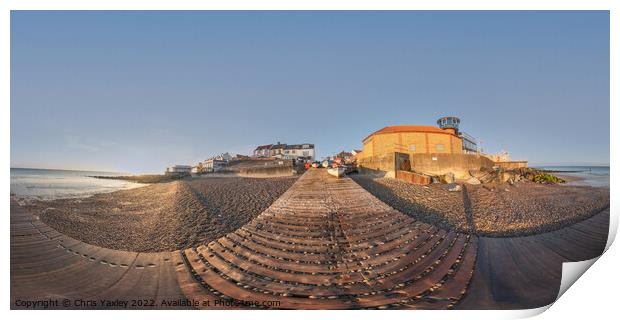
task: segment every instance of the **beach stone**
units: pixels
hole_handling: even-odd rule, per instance
[[[481,184],[480,180],[474,177],[471,177],[471,178],[465,181],[468,184],[474,185],[478,185]]]
[[[456,184],[452,184],[448,187],[448,191],[455,192],[461,191],[462,187],[460,185]]]
[[[455,182],[455,177],[454,173],[450,172],[449,172],[445,174],[440,176],[440,180],[444,183],[450,184]]]

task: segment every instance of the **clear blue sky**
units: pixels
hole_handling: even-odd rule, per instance
[[[34,12],[20,11],[11,13],[11,166],[112,170],[137,173],[160,172],[169,164],[191,164],[220,152],[247,153],[258,144],[315,142],[319,156],[360,147],[364,136],[389,124],[431,124],[443,114],[461,117],[461,129],[484,141],[485,152],[508,150],[515,159],[527,159],[533,164],[609,164],[609,16],[607,12],[152,12]]]

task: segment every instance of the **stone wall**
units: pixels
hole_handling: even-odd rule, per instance
[[[467,179],[471,177],[469,173],[470,170],[478,170],[481,168],[492,168],[497,164],[483,156],[475,154],[457,154],[431,153],[429,154],[409,154],[409,160],[411,171],[425,175],[443,175],[449,173],[453,173],[456,179]],[[400,169],[396,167],[396,157],[398,153],[392,153],[374,157],[366,157],[358,160],[359,171],[363,174],[372,174],[396,178],[397,172]],[[523,165],[523,161],[518,161],[518,165]]]
[[[476,170],[483,167],[487,168],[491,168],[496,164],[486,157],[475,154],[440,154],[432,153],[430,154],[415,154],[411,155],[411,166],[413,171],[431,175],[442,175],[450,172],[454,174],[456,179],[465,179],[470,177],[469,170]]]
[[[255,167],[251,168],[243,169],[236,171],[237,175],[247,177],[273,177],[290,176],[294,174],[292,165],[288,166],[284,166],[262,167]]]
[[[508,170],[510,170],[522,168],[527,168],[528,162],[529,161],[503,161],[499,162],[495,162],[495,164],[503,169]]]
[[[395,174],[396,178],[397,179],[405,181],[410,183],[424,185],[430,184],[432,181],[430,176],[420,174],[413,172],[407,171],[397,170]]]
[[[369,174],[385,176],[395,178],[395,153],[389,153],[378,156],[372,157],[367,157],[358,159],[358,171],[362,174]]]
[[[441,153],[462,153],[462,141],[459,137],[449,134],[444,133],[412,132],[403,132],[401,133],[393,133],[377,134],[363,141],[363,148],[364,156],[376,156],[393,152],[398,152],[412,154],[424,154],[432,152]],[[437,145],[442,145],[444,150],[438,150]]]

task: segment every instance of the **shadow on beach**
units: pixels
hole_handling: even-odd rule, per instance
[[[431,223],[443,228],[485,236],[498,237],[523,236],[553,231],[586,219],[608,208],[610,199],[609,189],[589,186],[550,185],[527,182],[520,182],[513,185],[506,184],[488,185],[464,185],[463,191],[451,192],[441,185],[433,184],[427,186],[417,185],[391,178],[375,177],[357,174],[350,177],[376,197],[399,211],[421,221]]]

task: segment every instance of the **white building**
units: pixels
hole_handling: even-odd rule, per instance
[[[227,161],[221,159],[217,159],[217,157],[216,157],[205,160],[202,163],[203,172],[216,172],[220,171],[227,166]]]
[[[253,156],[256,157],[269,157],[270,155],[270,150],[272,146],[272,144],[270,144],[266,145],[258,146],[253,152]]]
[[[192,169],[192,166],[186,165],[176,165],[166,168],[165,174],[182,174],[191,173]]]
[[[315,151],[314,144],[310,144],[306,144],[285,145],[283,149],[282,154],[284,159],[291,159],[304,158],[302,159],[313,161],[315,157]]]
[[[231,161],[233,157],[228,153],[223,153],[219,155],[214,157],[213,159],[217,160],[226,161],[226,162]]]

